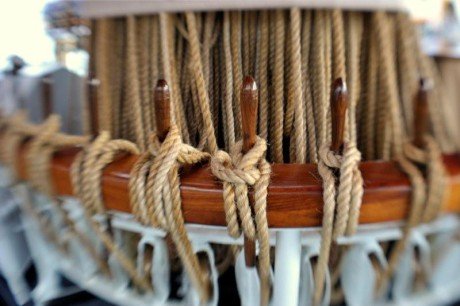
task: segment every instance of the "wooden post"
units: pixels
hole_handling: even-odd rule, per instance
[[[90,123],[90,131],[91,135],[95,137],[99,132],[99,126],[98,122],[99,117],[98,92],[100,81],[96,79],[93,73],[89,73],[88,84],[88,107]]]
[[[257,135],[256,131],[257,127],[258,97],[258,91],[257,84],[251,76],[246,76],[243,81],[241,92],[241,112],[242,124],[243,142],[242,153],[245,154],[255,145]],[[255,253],[255,241],[248,239],[245,235],[244,240],[245,262],[247,267],[254,267],[256,258]],[[254,202],[253,195],[249,194],[249,199],[251,206]]]
[[[51,77],[51,74],[46,74],[42,79],[42,110],[43,120],[50,116],[53,111],[53,81]]]
[[[414,134],[413,143],[414,145],[420,148],[424,148],[424,136],[427,131],[428,125],[428,91],[431,89],[430,82],[425,79],[421,78],[419,82],[419,88],[415,96],[414,101],[414,125],[413,136]]]
[[[331,146],[330,148],[334,153],[341,154],[343,149],[346,118],[346,114],[348,106],[348,96],[346,84],[342,78],[338,78],[333,82],[332,86],[330,102],[331,114],[331,125],[332,129],[331,140]],[[336,241],[333,241],[330,252],[329,262],[329,266],[335,268],[338,263],[340,255],[340,249]],[[336,176],[340,176],[339,170],[335,171]]]
[[[344,137],[346,117],[346,113],[348,105],[348,96],[346,84],[342,79],[343,78],[339,78],[334,81],[332,87],[330,103],[331,111],[332,136],[331,146],[331,150],[337,153],[340,153],[342,149],[344,141]]]
[[[168,84],[165,80],[161,79],[162,80],[158,80],[157,84],[154,90],[154,102],[155,108],[156,128],[156,132],[159,138],[160,142],[164,141],[170,129],[171,122],[170,115],[170,92]]]

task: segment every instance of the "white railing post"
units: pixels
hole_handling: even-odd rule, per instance
[[[273,302],[274,306],[298,306],[298,296],[300,276],[301,248],[301,234],[300,230],[285,229],[287,230],[280,230],[276,235],[276,246],[275,269],[274,281]]]

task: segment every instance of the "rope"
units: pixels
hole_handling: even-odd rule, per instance
[[[16,168],[15,166],[17,163],[17,153],[20,145],[29,134],[33,133],[34,130],[24,129],[25,133],[21,133],[20,128],[21,126],[25,125],[26,115],[24,112],[18,112],[13,115],[3,120],[2,125],[4,126],[3,139],[3,146],[0,146],[0,159],[4,165],[8,165],[12,177],[15,181],[17,178]]]
[[[233,69],[234,83],[233,81],[234,101],[234,112],[236,120],[236,124],[235,128],[236,136],[240,136],[241,132],[242,121],[240,111],[240,98],[239,94],[240,87],[240,83],[243,78],[242,64],[241,43],[241,12],[231,12],[230,17],[231,27],[230,25],[231,33],[231,49]]]
[[[411,208],[404,234],[391,255],[389,269],[378,283],[385,288],[405,247],[411,227],[437,217],[444,198],[446,181],[440,151],[450,152],[458,142],[454,137],[453,125],[448,120],[446,94],[436,88],[430,99],[429,109],[432,132],[439,145],[429,136],[423,150],[406,143],[412,132],[413,111],[412,100],[418,74],[441,81],[432,61],[420,52],[415,35],[415,29],[407,14],[390,14],[378,12],[368,16],[360,12],[343,12],[339,10],[301,10],[294,8],[289,11],[277,11],[169,14],[163,13],[157,16],[98,20],[96,28],[96,72],[101,81],[98,126],[116,135],[135,141],[143,153],[134,169],[130,192],[134,211],[141,222],[184,234],[181,228],[180,199],[175,199],[178,186],[177,170],[182,164],[178,159],[187,143],[211,152],[217,177],[223,181],[226,213],[229,233],[236,236],[242,232],[266,245],[260,256],[261,262],[269,247],[265,237],[265,201],[260,201],[254,222],[247,194],[249,186],[260,192],[255,198],[266,199],[264,185],[269,178],[269,167],[265,160],[266,143],[253,157],[247,171],[241,171],[239,164],[250,157],[242,156],[236,138],[241,135],[240,90],[243,71],[257,77],[260,96],[258,127],[260,136],[270,145],[270,162],[318,162],[324,185],[324,209],[321,254],[315,277],[318,288],[323,285],[331,244],[338,236],[355,232],[363,184],[356,166],[360,159],[357,143],[366,160],[394,158],[408,175],[412,186]],[[17,163],[17,150],[24,139],[34,137],[28,155],[28,172],[33,185],[44,192],[52,193],[47,166],[55,149],[73,141],[57,131],[54,119],[40,126],[31,125],[19,117],[6,120],[0,159],[10,165]],[[115,150],[105,133],[79,155],[77,185],[89,216],[105,213],[101,192],[95,187],[100,185],[101,166],[116,155],[109,150]],[[148,137],[155,122],[149,88],[161,75],[170,82],[173,122],[180,136],[169,139],[171,156],[161,155],[166,145]],[[339,75],[350,83],[350,103],[346,126],[347,151],[338,156],[326,149],[331,137],[331,117],[329,113],[329,95],[331,80]],[[175,243],[181,246],[189,274],[197,289],[203,285],[193,259],[188,259],[186,244],[178,233]],[[110,236],[103,231],[102,240],[114,250]],[[415,163],[426,166],[426,183]],[[119,146],[132,151],[133,146],[116,142]],[[218,146],[231,149],[229,154],[218,151]],[[323,290],[318,290],[314,298],[319,301]],[[268,301],[269,289],[261,295]],[[262,287],[269,288],[268,276]],[[155,162],[169,160],[164,165]],[[135,267],[125,262],[127,269]],[[265,267],[270,264],[258,262]]]
[[[275,31],[274,35],[275,43],[274,69],[273,74],[274,98],[272,112],[272,124],[271,128],[272,132],[271,138],[272,138],[272,160],[279,163],[283,162],[283,134],[284,90],[284,39],[285,31],[283,11],[278,10],[274,12],[274,23]]]
[[[335,79],[346,75],[345,56],[345,44],[344,25],[342,11],[338,9],[334,9],[332,12],[332,39],[333,61],[333,73],[332,78]],[[343,80],[346,81],[346,79]]]
[[[230,23],[230,15],[229,11],[224,13],[223,28],[223,53],[224,59],[224,93],[223,97],[224,107],[225,120],[226,124],[224,125],[224,129],[227,141],[226,142],[227,146],[232,147],[235,142],[235,121],[233,111],[233,88],[234,90],[232,59],[232,55],[230,47],[231,46]]]
[[[186,127],[186,122],[184,110],[181,95],[179,95],[180,91],[179,82],[176,71],[176,64],[174,52],[174,40],[172,23],[173,15],[171,14],[162,13],[160,16],[160,26],[161,48],[163,62],[163,69],[164,77],[171,86],[171,94],[172,107],[171,118],[176,123],[180,130],[185,141],[189,140],[188,130]]]
[[[145,138],[143,126],[142,106],[141,103],[138,67],[137,63],[138,61],[137,57],[136,20],[132,15],[127,18],[127,43],[126,47],[127,49],[126,54],[127,58],[126,69],[126,102],[129,106],[128,110],[132,121],[134,125],[135,139],[137,145],[143,150],[145,149]]]
[[[188,145],[182,143],[177,126],[173,125],[164,141],[161,144],[156,135],[152,135],[148,153],[144,153],[135,164],[130,177],[130,195],[133,212],[140,222],[164,229],[170,234],[187,273],[195,289],[198,293],[203,303],[210,299],[209,284],[205,271],[201,270],[197,255],[194,252],[184,226],[184,220],[182,215],[178,171],[180,166],[196,164],[209,158],[208,154],[199,151]]]
[[[315,293],[313,298],[315,306],[319,304],[323,295],[324,288],[325,274],[327,270],[332,242],[344,234],[351,235],[355,233],[358,224],[359,212],[363,194],[363,182],[361,174],[358,167],[361,155],[353,143],[347,142],[344,146],[342,155],[338,155],[331,151],[328,146],[324,145],[319,152],[319,157],[318,170],[323,182],[323,214],[320,251],[318,258],[318,262],[315,269]],[[336,186],[336,179],[334,175],[334,169],[340,170],[340,176],[338,184]]]
[[[211,170],[214,175],[223,182],[224,211],[225,210],[228,231],[230,235],[235,238],[239,237],[243,231],[245,236],[252,240],[257,239],[260,248],[259,255],[259,273],[261,281],[261,305],[268,305],[270,290],[270,251],[268,229],[268,224],[266,215],[267,189],[269,183],[271,168],[264,156],[267,148],[265,140],[258,137],[256,142],[252,149],[243,155],[242,153],[242,141],[237,142],[231,151],[230,155],[223,151],[219,151],[211,158]],[[253,186],[254,190],[254,221],[251,211],[248,195],[248,186]],[[242,222],[240,226],[238,219]]]
[[[53,153],[60,148],[68,146],[81,146],[88,142],[89,138],[90,137],[65,135],[57,136],[59,130],[61,125],[61,121],[59,115],[50,115],[41,127],[37,127],[38,133],[30,143],[30,145],[26,154],[27,174],[31,186],[43,193],[51,196],[53,193],[50,174],[50,166]]]
[[[97,214],[102,215],[106,215],[101,188],[101,182],[102,170],[121,152],[127,152],[133,154],[138,154],[138,149],[134,144],[125,140],[110,140],[109,132],[102,132],[91,144],[78,154],[72,166],[71,171],[72,185],[74,189],[74,194],[80,198],[84,207],[85,215],[91,227],[107,249],[117,260],[136,286],[145,291],[151,291],[151,286],[147,280],[139,275],[135,265],[131,259],[118,247],[109,233],[103,228],[101,223],[93,217]]]
[[[360,98],[361,84],[360,68],[361,47],[363,31],[363,19],[361,14],[353,13],[349,13],[347,25],[346,29],[347,33],[347,46],[346,51],[347,59],[347,78],[349,86],[349,98],[348,125],[348,129],[346,129],[349,135],[348,137],[352,142],[356,143],[357,139],[356,122],[356,114],[357,104]]]
[[[149,18],[144,16],[138,18],[136,38],[138,42],[136,42],[138,54],[137,58],[138,60],[137,66],[138,66],[139,81],[141,104],[143,128],[147,132],[152,130],[151,119],[152,118],[151,111],[151,90],[152,82],[149,78],[149,47],[150,31]],[[146,143],[148,139],[144,139],[144,143]],[[145,138],[148,133],[144,133]]]
[[[194,13],[186,13],[186,17],[189,34],[190,51],[192,72],[196,83],[195,83],[198,93],[200,110],[202,111],[204,127],[203,128],[204,135],[210,152],[214,152],[217,151],[217,146],[216,137],[212,121],[212,116],[210,110],[210,105],[209,98],[204,77],[201,59],[198,36],[197,27]]]
[[[375,133],[376,121],[375,122],[377,107],[377,99],[378,81],[379,61],[378,57],[379,51],[377,45],[377,39],[375,35],[375,31],[370,31],[369,38],[369,51],[367,75],[367,86],[365,93],[366,108],[364,121],[365,125],[363,128],[363,142],[365,149],[365,155],[367,160],[375,159],[376,155],[375,151],[376,137]]]
[[[262,11],[259,20],[259,26],[258,55],[258,69],[259,93],[260,96],[259,101],[259,121],[258,128],[260,137],[264,139],[268,139],[269,98],[268,83],[268,73],[269,39],[269,32],[270,28],[269,21],[269,11]],[[234,145],[234,141],[230,144],[230,148]]]
[[[325,45],[323,32],[325,23],[323,11],[315,11],[313,21],[313,52],[312,57],[313,87],[313,96],[315,115],[317,130],[317,135],[318,147],[322,147],[326,141],[326,136],[327,120],[326,118],[328,101],[326,95],[326,76],[324,68],[325,64],[324,51],[324,45]]]
[[[427,167],[427,190],[425,207],[424,212],[421,218],[421,222],[432,222],[438,215],[446,197],[446,188],[447,184],[446,177],[446,172],[442,160],[442,154],[437,143],[432,136],[425,136],[425,150],[420,149],[411,144],[406,143],[404,147],[404,154],[411,160]]]
[[[109,56],[110,52],[112,52],[111,48],[110,35],[111,20],[107,19],[96,20],[96,24],[95,51],[96,62],[95,60],[96,74],[100,80],[100,88],[98,91],[98,117],[99,127],[103,130],[111,130],[111,116],[106,116],[106,114],[111,114],[111,108],[112,104],[110,95],[111,95],[110,69]]]
[[[393,138],[391,142],[393,152],[401,168],[409,177],[412,187],[411,209],[405,226],[403,230],[403,237],[396,244],[390,256],[388,268],[377,287],[379,294],[383,294],[387,287],[388,282],[397,266],[400,256],[404,251],[410,236],[410,232],[412,228],[422,221],[427,221],[432,219],[438,213],[444,194],[445,177],[440,157],[440,152],[436,144],[432,138],[425,137],[428,152],[424,154],[412,146],[403,143],[405,135],[402,128],[401,117],[399,110],[396,81],[396,74],[394,64],[393,53],[391,49],[390,32],[388,18],[383,12],[377,12],[372,18],[376,25],[376,31],[382,58],[381,81],[383,82],[385,97],[389,104],[390,112],[389,120],[391,121]],[[422,174],[408,159],[420,162],[428,162],[428,189],[426,189]]]
[[[296,140],[291,143],[291,148],[295,148],[295,163],[305,163],[306,159],[306,137],[305,133],[306,129],[306,125],[304,119],[304,112],[305,106],[303,94],[301,54],[301,36],[300,32],[301,24],[301,14],[299,9],[291,9],[291,42],[292,46],[291,69],[291,86],[293,86],[292,95],[292,99],[294,102],[293,110],[295,114],[294,123],[294,132],[291,137]]]
[[[306,11],[303,19],[302,40],[302,74],[304,78],[303,83],[305,88],[304,92],[305,100],[305,114],[306,116],[305,121],[307,126],[308,136],[308,141],[309,161],[317,164],[317,141],[314,113],[313,96],[312,98],[311,86],[310,67],[308,66],[309,60],[311,53],[311,35],[312,15],[310,11]]]
[[[108,274],[108,268],[105,262],[103,262],[85,235],[78,231],[73,221],[67,215],[58,202],[53,196],[53,191],[49,168],[53,153],[61,147],[82,145],[88,141],[88,137],[62,135],[58,133],[60,126],[60,118],[56,115],[52,115],[40,126],[29,126],[29,131],[33,131],[36,135],[31,142],[26,155],[27,171],[31,186],[51,197],[49,202],[60,213],[63,219],[64,223],[71,232],[82,244],[82,245],[101,269],[103,273]],[[54,244],[62,253],[68,253],[65,243],[68,239],[62,239],[56,232],[49,220],[34,207],[29,198],[24,201],[24,207],[27,213],[36,220],[41,232],[45,235],[46,239]],[[19,113],[13,120],[9,120],[9,124],[15,124],[22,125],[23,113]],[[17,134],[18,139],[23,139],[24,134]],[[17,151],[17,146],[13,145],[14,150]],[[15,162],[9,165],[15,165]]]

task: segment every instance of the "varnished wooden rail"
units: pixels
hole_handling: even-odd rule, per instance
[[[268,205],[267,209],[269,226],[279,228],[320,226],[322,215],[322,190],[320,177],[314,164],[274,164],[269,188]],[[363,176],[365,187],[363,202],[359,221],[363,224],[402,220],[406,217],[410,204],[411,188],[407,176],[400,170],[395,162],[383,162],[374,161],[361,163],[360,167]],[[192,169],[183,170],[181,174],[181,192],[184,217],[187,223],[204,224],[225,226],[225,220],[222,196],[222,185],[213,176],[208,165],[202,165]],[[103,196],[108,209],[124,212],[130,212],[128,189],[129,173],[138,155],[122,156],[105,168],[102,181]],[[57,152],[53,157],[51,169],[52,178],[56,193],[60,195],[73,195],[70,177],[70,167],[78,152],[79,148],[70,148]],[[444,163],[449,175],[449,193],[443,206],[443,212],[460,212],[460,154],[444,155]],[[16,167],[21,179],[27,179],[25,164],[25,153],[28,147],[26,142],[20,148]]]

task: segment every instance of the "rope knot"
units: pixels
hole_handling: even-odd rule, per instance
[[[242,226],[243,231],[248,238],[255,239],[256,231],[254,224],[248,198],[248,186],[255,186],[262,179],[270,176],[270,170],[265,171],[267,167],[260,167],[266,162],[264,156],[267,148],[266,141],[258,136],[256,142],[252,148],[244,154],[242,152],[242,141],[238,141],[230,151],[230,154],[223,151],[219,151],[211,158],[211,169],[213,174],[219,179],[223,181],[224,205],[229,234],[233,237],[240,237],[241,231],[238,220],[238,215]],[[237,214],[236,206],[239,209]]]
[[[267,216],[266,212],[268,188],[271,170],[270,164],[265,159],[265,154],[267,147],[266,141],[258,136],[255,143],[249,151],[244,154],[242,152],[242,141],[237,142],[231,149],[229,154],[224,151],[219,151],[211,158],[211,170],[214,175],[223,182],[223,189],[224,207],[229,235],[235,238],[240,237],[242,230],[246,237],[253,241],[257,238],[259,245],[259,272],[261,280],[261,288],[262,292],[268,292],[270,280],[270,251]],[[249,194],[248,186],[253,186],[254,192],[254,218],[253,216],[248,196]]]
[[[148,150],[141,155],[132,169],[129,182],[131,203],[133,212],[139,221],[145,225],[149,224],[155,227],[159,227],[169,232],[191,281],[203,301],[207,301],[209,296],[208,287],[208,280],[201,268],[186,233],[182,213],[180,189],[179,170],[181,165],[191,165],[208,159],[210,155],[183,143],[178,127],[172,124],[165,138],[162,142],[155,133],[151,135]]]
[[[231,150],[230,154],[224,151],[218,151],[211,160],[211,170],[216,177],[225,182],[235,184],[243,184],[252,186],[261,178],[261,173],[258,167],[259,162],[263,159],[267,148],[266,141],[258,136],[255,145],[245,154],[242,153],[242,141],[237,142]]]
[[[315,294],[315,300],[319,300],[323,291],[324,279],[328,264],[332,242],[344,234],[352,235],[356,230],[363,193],[363,180],[358,166],[361,159],[361,155],[353,142],[345,142],[342,154],[338,154],[331,151],[328,145],[321,147],[319,151],[319,157],[318,170],[323,180],[323,227],[321,235],[322,236],[319,260],[316,270],[315,288],[319,293]],[[336,177],[333,170],[340,170],[339,185],[336,184]]]
[[[323,145],[319,150],[319,156],[322,163],[331,168],[340,168],[341,163],[343,159],[341,155],[336,153],[332,151],[328,145]]]

